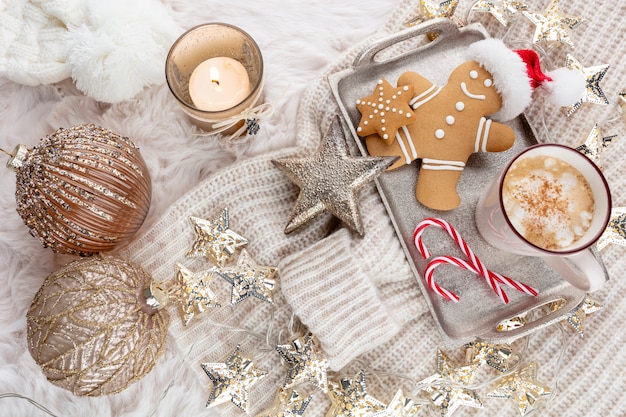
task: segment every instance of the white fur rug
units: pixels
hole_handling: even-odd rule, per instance
[[[274,103],[275,111],[248,147],[227,145],[213,137],[202,137],[186,118],[171,95],[163,78],[159,84],[146,88],[132,99],[115,104],[105,104],[81,93],[69,79],[53,85],[26,86],[0,78],[0,147],[10,151],[19,142],[31,147],[42,137],[61,127],[93,122],[133,139],[140,147],[153,181],[153,201],[143,231],[148,230],[179,197],[211,174],[235,161],[294,144],[296,136],[296,110],[301,93],[348,49],[373,34],[386,20],[399,1],[347,0],[342,1],[238,0],[219,1],[163,0],[164,7],[182,31],[203,22],[220,21],[239,26],[252,35],[262,50],[266,71],[265,100]],[[181,365],[181,355],[170,340],[164,355],[149,375],[120,394],[102,398],[79,398],[47,382],[26,348],[26,313],[33,297],[46,275],[75,258],[56,255],[40,246],[37,240],[31,237],[15,210],[15,176],[10,170],[0,170],[0,373],[0,393],[15,393],[32,399],[57,416],[175,416],[216,414],[213,410],[204,410],[208,387],[198,384],[194,373]],[[618,383],[614,396],[603,396],[600,404],[592,397],[606,387],[574,387],[574,381],[561,381],[565,391],[558,394],[577,397],[583,388],[588,401],[578,401],[574,415],[617,416],[618,409],[626,410],[625,389],[623,321],[611,315],[626,312],[621,304],[625,289],[624,284],[612,282],[609,288],[593,297],[607,307],[597,319],[590,318],[585,338],[573,342],[571,350],[585,350],[590,356],[596,353],[585,343],[601,336],[621,367],[605,362],[597,372],[605,376],[601,380]],[[614,101],[618,88],[626,88],[625,71],[614,58],[626,56],[623,46],[619,52],[608,52],[601,42],[621,42],[623,35],[616,39],[609,34],[594,34],[593,25],[589,24],[577,33],[579,57],[589,65],[611,60],[614,65],[604,87]],[[606,122],[612,130],[604,133],[624,134],[624,128],[617,111],[609,116],[593,108],[586,116],[579,114],[573,122],[559,116],[548,122],[550,130],[563,143],[579,145],[594,122]],[[626,205],[622,160],[626,138],[619,138],[605,162],[607,176],[614,190],[614,205]],[[0,399],[0,415],[15,417],[48,415],[23,398],[9,397]],[[624,248],[612,245],[603,252],[614,281],[623,280]],[[568,11],[590,18],[594,16],[593,6],[578,0],[567,2]],[[583,356],[567,363],[573,376],[587,372]],[[414,16],[420,2],[406,2],[407,19]],[[530,109],[531,120],[538,126],[541,121],[538,109]],[[501,35],[505,32],[490,19],[480,18]],[[544,7],[543,1],[527,2],[537,11]],[[458,11],[462,15],[472,3],[462,1]],[[592,18],[596,25],[605,21]],[[6,2],[0,1],[1,14]],[[623,16],[623,10],[611,16]],[[530,25],[523,27],[531,34]],[[559,410],[551,410],[557,417]]]

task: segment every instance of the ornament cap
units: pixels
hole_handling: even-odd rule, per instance
[[[149,286],[150,287],[145,288],[143,293],[146,300],[146,304],[154,310],[158,310],[164,307],[168,304],[169,298],[168,294],[167,289],[164,288],[162,284],[154,281],[152,281]]]
[[[28,149],[26,145],[20,144],[16,146],[11,154],[11,158],[8,160],[6,165],[10,170],[15,171],[20,168],[23,164],[26,158],[28,153]]]

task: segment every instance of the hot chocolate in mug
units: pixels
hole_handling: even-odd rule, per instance
[[[475,214],[477,227],[483,238],[494,247],[520,255],[541,257],[547,264],[567,281],[576,287],[591,293],[603,287],[606,280],[605,268],[589,249],[605,231],[611,215],[611,196],[607,182],[597,165],[586,156],[573,148],[557,144],[540,144],[526,148],[512,159],[491,182],[479,199]]]

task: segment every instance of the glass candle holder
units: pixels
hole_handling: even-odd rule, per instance
[[[261,51],[255,41],[243,29],[224,23],[208,23],[191,28],[180,36],[171,47],[166,60],[165,73],[168,87],[184,111],[195,125],[210,134],[215,133],[233,134],[239,131],[251,133],[250,128],[242,129],[247,123],[246,111],[252,108],[262,101],[264,75]],[[207,110],[207,107],[194,102],[190,93],[190,80],[195,69],[203,63],[203,67],[215,61],[225,61],[231,59],[237,61],[233,64],[241,65],[247,74],[249,83],[244,88],[250,88],[248,93],[237,91],[229,95],[229,90],[220,91],[227,87],[212,75],[208,80],[199,81],[226,94],[226,108]],[[191,88],[198,88],[197,79]],[[228,103],[229,97],[237,102]],[[222,80],[226,78],[222,72],[220,76]]]

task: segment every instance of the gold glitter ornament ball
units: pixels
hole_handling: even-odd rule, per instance
[[[16,196],[17,210],[33,236],[37,237],[45,247],[50,247],[56,252],[86,256],[110,250],[129,241],[141,226],[149,209],[151,198],[151,182],[147,168],[137,146],[127,138],[92,124],[85,124],[59,130],[41,140],[34,148],[29,150],[23,145],[18,145],[7,165],[16,172]]]
[[[109,256],[97,255],[89,258],[83,258],[69,264],[47,277],[35,297],[27,314],[27,339],[29,351],[50,382],[81,396],[97,396],[113,394],[123,390],[149,372],[163,352],[170,318],[165,309],[155,310],[146,303],[143,290],[151,283],[151,277],[139,267],[124,260]]]

